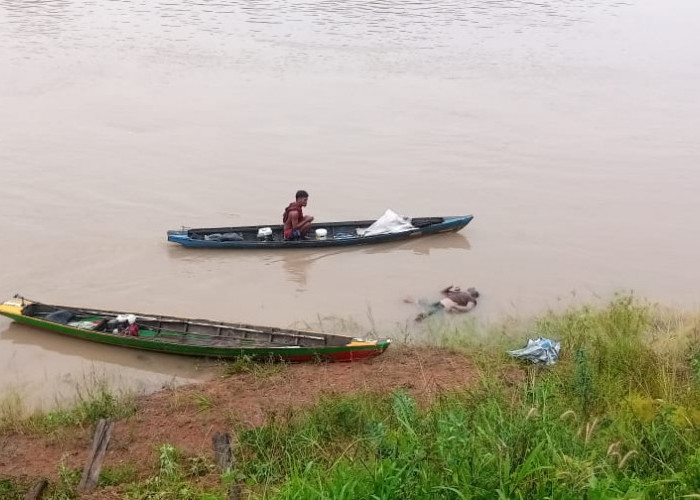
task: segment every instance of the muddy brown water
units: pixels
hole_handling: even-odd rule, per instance
[[[0,296],[18,293],[45,302],[286,326],[318,326],[346,332],[412,335],[415,308],[400,301],[407,294],[430,299],[449,283],[478,287],[484,295],[473,315],[486,321],[506,315],[529,315],[578,300],[602,300],[623,289],[679,307],[696,308],[698,300],[700,149],[700,36],[695,28],[700,4],[691,0],[610,2],[581,0],[530,2],[429,0],[417,2],[187,1],[0,0]],[[0,319],[0,394],[18,390],[34,401],[52,402],[94,375],[146,390],[212,375],[210,366],[200,361],[96,345],[57,337]],[[474,213],[475,219],[464,231],[421,240],[356,249],[280,252],[196,251],[166,243],[167,228],[275,223],[298,187],[311,192],[308,211],[321,221],[379,217],[387,208],[412,217]]]

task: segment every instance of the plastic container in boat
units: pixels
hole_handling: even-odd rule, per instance
[[[326,239],[327,235],[327,229],[323,228],[318,228],[320,229],[316,229],[315,233],[316,235],[316,239]]]
[[[257,238],[260,240],[264,240],[266,241],[271,239],[272,235],[272,229],[269,227],[263,227],[258,229]]]

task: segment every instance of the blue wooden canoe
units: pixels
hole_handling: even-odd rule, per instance
[[[283,225],[204,228],[184,228],[180,230],[171,230],[167,232],[168,241],[189,247],[210,248],[243,249],[315,248],[360,245],[367,245],[409,239],[437,233],[458,231],[466,226],[473,218],[472,214],[463,216],[411,218],[411,223],[414,227],[408,230],[396,233],[361,236],[361,232],[375,222],[374,220],[316,223],[311,226],[310,239],[297,241],[283,240]],[[273,233],[265,239],[258,238],[259,228],[270,227]],[[328,232],[324,239],[314,238],[315,230],[323,228]]]

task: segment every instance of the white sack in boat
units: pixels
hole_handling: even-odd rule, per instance
[[[415,229],[411,223],[409,217],[401,216],[397,214],[390,209],[387,209],[385,213],[370,226],[360,234],[362,236],[369,236],[373,235],[397,233]]]

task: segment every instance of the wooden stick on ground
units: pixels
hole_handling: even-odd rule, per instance
[[[230,470],[233,466],[233,457],[231,445],[231,435],[226,433],[217,433],[212,438],[216,463],[223,472]]]
[[[48,481],[42,478],[38,481],[35,484],[29,492],[25,495],[24,500],[36,500],[40,499],[46,486],[48,485]]]
[[[84,468],[81,480],[78,486],[78,493],[89,493],[94,491],[97,487],[99,476],[103,461],[109,442],[114,424],[111,420],[101,419],[97,425],[93,440],[91,451]]]
[[[231,444],[231,435],[227,433],[217,433],[212,438],[216,463],[223,473],[229,471],[233,468],[234,462]],[[232,483],[228,492],[228,500],[240,500],[242,497],[242,487],[240,484]]]

